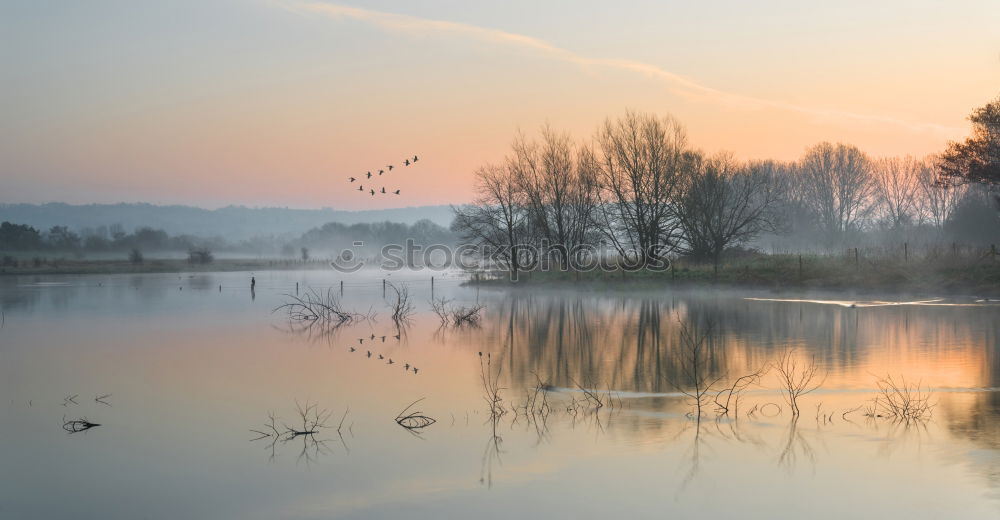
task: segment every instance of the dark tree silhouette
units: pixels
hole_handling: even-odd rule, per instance
[[[973,123],[972,135],[961,142],[951,142],[946,150],[940,155],[939,164],[941,172],[941,182],[949,184],[981,183],[1000,186],[1000,96],[984,106],[977,108],[970,114],[969,119]]]

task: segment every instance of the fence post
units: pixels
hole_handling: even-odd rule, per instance
[[[382,280],[383,290],[383,298],[385,298],[386,292],[386,280],[384,279]]]
[[[908,243],[904,242],[904,261],[908,261]]]
[[[341,280],[339,286],[340,284],[340,295],[343,296],[344,283],[343,280]]]
[[[854,249],[855,251],[856,265],[859,265],[859,250],[856,246]]]
[[[800,253],[798,256],[798,277],[800,281],[801,281],[803,274],[803,265],[802,256]]]

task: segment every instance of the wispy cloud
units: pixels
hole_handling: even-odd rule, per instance
[[[333,19],[350,19],[370,24],[389,31],[429,34],[444,34],[521,48],[564,62],[590,69],[611,69],[631,72],[659,80],[674,94],[693,100],[747,110],[770,109],[801,114],[819,121],[844,125],[873,124],[896,127],[910,132],[930,134],[951,138],[961,135],[963,129],[945,125],[907,120],[885,115],[870,114],[808,106],[765,99],[726,91],[704,85],[693,79],[674,73],[652,64],[631,60],[588,57],[535,37],[463,23],[431,19],[328,3],[305,0],[276,0],[277,4],[293,12],[318,14]]]

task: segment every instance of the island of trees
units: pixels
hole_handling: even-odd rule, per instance
[[[685,265],[684,272],[707,271],[714,279],[730,263],[740,266],[734,276],[752,277],[752,268],[773,270],[772,278],[802,273],[811,265],[851,264],[853,271],[864,262],[937,262],[938,272],[950,266],[965,268],[969,262],[990,268],[1000,237],[1000,198],[995,191],[1000,182],[1000,103],[1000,98],[972,112],[973,133],[964,141],[951,143],[944,152],[928,157],[873,157],[851,144],[822,142],[807,148],[799,159],[791,162],[770,160],[742,161],[727,153],[707,153],[692,147],[681,124],[673,118],[633,112],[603,121],[590,142],[577,142],[568,134],[544,127],[538,140],[517,135],[506,158],[498,164],[488,164],[475,171],[477,198],[473,204],[456,208],[452,229],[467,242],[495,251],[496,265],[517,280],[524,271],[555,265],[557,272],[571,270],[573,255],[585,245],[611,254],[637,270],[672,262],[670,277],[677,277],[676,264]]]

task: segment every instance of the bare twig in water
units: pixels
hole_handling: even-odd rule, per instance
[[[349,324],[362,319],[373,319],[372,313],[365,315],[344,309],[338,295],[331,289],[321,292],[310,288],[305,290],[301,297],[289,294],[285,295],[287,302],[278,306],[271,312],[286,311],[289,321],[298,322],[305,322],[311,324],[319,323],[325,326],[336,327]]]
[[[681,384],[671,383],[676,389],[694,401],[696,420],[700,423],[703,407],[706,403],[715,385],[722,377],[711,379],[708,374],[708,367],[712,355],[711,348],[715,337],[714,324],[710,322],[703,327],[681,321],[680,325],[681,357],[680,370],[684,380]]]
[[[452,300],[442,298],[430,300],[432,311],[438,316],[442,327],[452,326],[456,327],[469,326],[478,326],[481,320],[481,314],[485,307],[484,305],[476,304],[469,306],[451,306]]]
[[[62,428],[70,434],[82,432],[102,425],[95,423],[89,422],[85,417],[80,419],[71,420],[67,421],[64,415]]]
[[[74,395],[64,397],[64,401],[62,404],[64,407],[70,404],[78,404],[76,400],[75,400],[78,396],[78,394],[72,394]]]
[[[440,321],[442,327],[447,326],[450,321],[450,313],[449,306],[452,300],[449,299],[443,298],[430,299],[431,310],[436,314]]]
[[[906,423],[928,420],[935,404],[931,402],[929,389],[923,388],[919,381],[915,384],[909,384],[902,376],[898,381],[889,375],[877,379],[876,384],[878,393],[866,411],[865,415],[872,418],[887,418]]]
[[[739,403],[743,391],[753,385],[759,384],[764,375],[770,370],[770,365],[766,364],[752,373],[744,375],[734,380],[732,385],[719,391],[715,396],[714,401],[718,414],[723,416],[728,415],[731,409],[736,417],[739,413]]]
[[[319,456],[330,452],[325,440],[316,437],[322,430],[328,428],[327,423],[331,414],[328,410],[319,408],[317,404],[311,404],[307,401],[305,405],[300,405],[296,400],[296,407],[299,420],[292,426],[280,421],[273,412],[268,412],[268,422],[263,424],[263,429],[249,429],[258,436],[249,440],[254,441],[265,439],[270,439],[268,446],[271,452],[270,458],[274,459],[276,452],[276,447],[279,443],[283,445],[295,439],[302,439],[302,446],[298,459],[305,460],[308,465],[314,462]],[[337,430],[339,434],[347,413],[346,411]]]
[[[395,422],[408,431],[416,435],[422,429],[434,424],[437,420],[425,415],[419,411],[415,411],[407,413],[410,409],[425,398],[420,398],[409,405],[400,412],[395,418]]]
[[[94,399],[95,402],[108,406],[112,405],[105,400],[109,398],[113,395],[109,393],[97,396]]]
[[[480,304],[476,304],[468,307],[462,306],[458,307],[452,310],[451,316],[453,325],[457,327],[466,326],[478,326],[481,318],[481,313],[485,306]]]
[[[404,285],[398,286],[392,283],[386,283],[386,286],[394,292],[394,299],[389,301],[388,304],[392,311],[391,317],[397,325],[401,323],[409,320],[414,311],[414,307],[409,292],[408,287]]]
[[[774,366],[777,372],[783,395],[792,412],[792,416],[800,416],[800,410],[798,404],[798,398],[819,388],[825,380],[825,374],[817,381],[820,370],[813,359],[801,364],[794,355],[794,349],[785,352]]]
[[[480,353],[480,378],[484,388],[484,399],[488,406],[491,416],[495,418],[500,417],[507,413],[503,401],[501,394],[502,389],[499,385],[499,381],[502,371],[502,367],[498,368],[495,375],[492,370],[491,353],[487,353],[484,360],[482,353]]]

